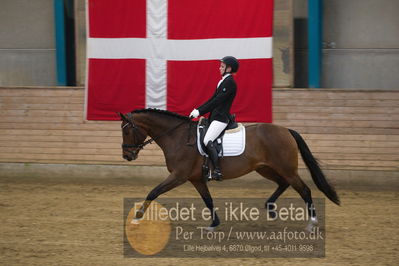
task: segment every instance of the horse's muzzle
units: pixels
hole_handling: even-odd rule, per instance
[[[128,161],[132,161],[132,157],[130,157],[127,155],[123,155],[123,158]]]
[[[128,161],[136,160],[138,156],[137,153],[132,153],[128,155],[127,154],[123,154],[123,158]]]

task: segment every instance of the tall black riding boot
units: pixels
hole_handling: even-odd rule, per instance
[[[207,145],[207,150],[209,158],[210,158],[213,165],[213,171],[211,175],[212,179],[219,181],[222,181],[223,176],[222,175],[220,170],[218,154],[217,153],[216,148],[213,143],[212,141],[209,141]]]

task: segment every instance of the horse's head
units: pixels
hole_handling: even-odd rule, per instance
[[[147,134],[144,130],[140,128],[135,124],[134,125],[132,114],[130,113],[126,116],[121,113],[117,113],[121,117],[122,123],[121,125],[123,142],[122,145],[122,155],[125,160],[131,161],[137,159],[139,151],[143,148],[143,144],[147,136]]]

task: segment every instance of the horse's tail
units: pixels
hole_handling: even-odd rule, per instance
[[[309,148],[304,140],[299,133],[293,130],[289,129],[289,131],[296,141],[303,160],[310,172],[313,180],[317,187],[321,191],[333,202],[338,205],[340,205],[340,201],[338,196],[334,188],[327,180],[319,165],[318,161],[316,159],[312,154]]]

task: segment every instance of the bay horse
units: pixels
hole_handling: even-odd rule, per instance
[[[215,227],[219,225],[220,221],[214,209],[213,201],[207,185],[207,180],[203,178],[202,171],[203,158],[197,150],[196,139],[196,127],[198,123],[193,121],[188,117],[167,111],[155,109],[140,109],[126,114],[118,113],[122,121],[121,125],[123,138],[122,151],[123,158],[129,161],[136,159],[140,150],[153,141],[157,143],[164,153],[167,169],[170,174],[165,180],[149,192],[141,208],[136,213],[136,221],[141,219],[149,205],[160,195],[186,182],[190,181],[201,196],[205,204],[212,214],[212,222],[208,230],[213,231]],[[240,177],[252,171],[256,171],[260,175],[277,183],[278,187],[265,204],[266,208],[276,201],[281,194],[291,185],[298,192],[307,205],[310,221],[307,229],[311,230],[317,221],[313,206],[311,191],[307,185],[303,182],[298,174],[298,149],[318,189],[322,191],[326,197],[336,204],[340,204],[339,198],[333,186],[329,184],[319,165],[301,135],[295,131],[275,124],[258,123],[246,127],[246,144],[245,151],[240,156],[224,157],[219,161],[224,180]],[[146,141],[147,136],[151,138]]]

